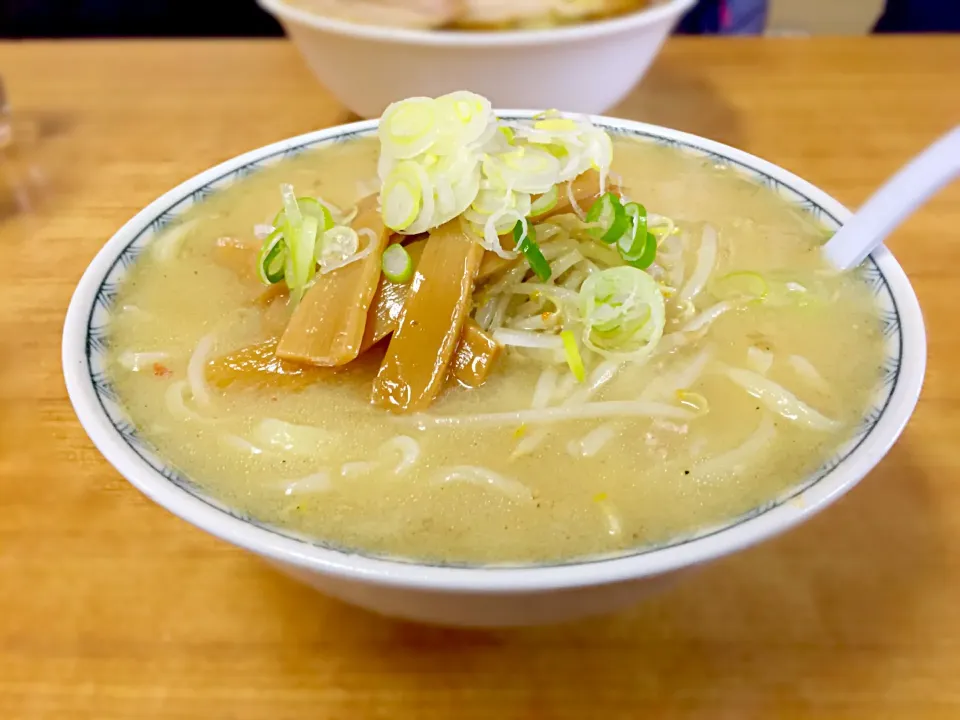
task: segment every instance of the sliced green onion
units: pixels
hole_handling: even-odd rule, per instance
[[[280,187],[284,214],[287,220],[295,227],[302,221],[302,216],[292,185],[284,183]]]
[[[299,232],[299,226],[294,226],[287,218],[286,214],[283,212],[281,224],[278,227],[284,236],[287,247],[287,251],[285,254],[285,281],[295,300],[299,300],[300,294],[295,291],[298,285],[297,276],[297,265],[295,262],[297,255],[295,248],[297,244],[297,239]]]
[[[381,260],[381,265],[384,276],[393,283],[407,283],[411,279],[413,272],[413,264],[412,259],[408,251],[400,243],[396,243],[389,246],[383,253]]]
[[[257,260],[257,274],[261,281],[267,285],[276,284],[284,278],[285,270],[285,261],[287,250],[281,230],[276,229],[266,238],[259,252]]]
[[[513,229],[513,236],[517,249],[523,254],[534,273],[544,282],[550,278],[552,273],[550,266],[537,244],[534,228],[531,224],[527,223],[527,230],[524,234],[523,223],[518,221]]]
[[[655,260],[657,247],[656,237],[649,233],[647,235],[647,241],[642,252],[636,257],[623,256],[624,261],[629,265],[638,269],[644,270],[650,267]]]
[[[620,337],[632,336],[641,330],[646,323],[650,320],[652,313],[649,306],[645,306],[639,313],[630,319],[621,321],[617,316],[603,324],[592,325],[592,333],[604,341],[610,340],[615,341]]]
[[[560,334],[567,363],[571,371],[578,382],[583,382],[585,378],[585,370],[575,335],[572,330],[565,330]]]
[[[626,263],[631,266],[643,270],[649,268],[653,263],[655,259],[657,250],[657,241],[655,236],[647,231],[644,243],[637,242],[636,245],[640,246],[639,252],[635,253],[628,253],[621,250],[621,256]]]
[[[333,227],[335,223],[329,209],[313,197],[302,197],[296,199],[297,206],[302,216],[313,216],[318,219],[319,229],[321,233]],[[286,213],[282,208],[274,217],[272,224],[275,228],[280,228],[286,220]]]
[[[625,265],[594,272],[582,284],[579,294],[581,316],[584,325],[583,344],[594,351],[611,358],[640,360],[648,356],[662,336],[665,323],[665,308],[663,296],[656,281],[642,270]]]
[[[647,269],[655,259],[658,245],[656,237],[648,231],[647,212],[644,206],[637,203],[631,202],[624,205],[624,210],[631,222],[631,229],[621,237],[618,243],[618,249],[622,258],[628,264],[639,269]]]
[[[558,186],[554,185],[551,189],[537,198],[531,205],[531,217],[537,217],[555,208],[558,202],[559,193]]]
[[[319,222],[315,216],[302,217],[300,225],[292,231],[291,239],[288,244],[290,261],[286,267],[286,281],[293,295],[299,297],[312,279],[316,271],[315,249],[319,228]],[[288,227],[289,221],[284,227]]]
[[[762,299],[766,297],[769,291],[769,286],[765,278],[757,272],[749,271],[734,271],[719,278],[711,285],[711,292],[719,299],[723,300],[747,297],[751,298]]]
[[[319,230],[321,233],[332,228],[335,224],[330,210],[318,200],[312,197],[302,197],[297,199],[297,203],[301,213],[305,216],[312,216],[317,218],[319,225]]]
[[[598,225],[589,229],[589,234],[607,244],[612,244],[618,241],[629,229],[630,221],[619,199],[613,193],[607,192],[595,201],[586,216],[586,222]]]
[[[624,211],[632,223],[630,229],[618,241],[618,249],[623,257],[637,257],[642,253],[646,245],[647,223],[647,213],[644,206],[634,202],[624,204]]]

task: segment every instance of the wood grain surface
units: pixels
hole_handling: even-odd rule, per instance
[[[873,720],[928,720],[960,717],[960,261],[960,186],[947,189],[895,235],[890,244],[915,284],[929,327],[929,371],[921,403],[903,438],[878,469],[836,506],[785,536],[705,568],[666,594],[623,614],[568,626],[504,632],[466,632],[417,627],[374,617],[315,594],[276,574],[253,558],[179,521],[141,496],[102,460],[83,433],[66,399],[58,347],[65,307],[86,263],[121,224],[156,196],[204,168],[264,143],[342,121],[348,114],[313,80],[288,43],[256,42],[0,43],[0,69],[14,108],[20,143],[0,157],[0,515],[0,717],[4,720],[415,718],[742,720],[809,718]],[[679,127],[742,147],[799,173],[853,207],[915,151],[960,120],[960,38],[789,40],[671,40],[649,77],[618,114]]]

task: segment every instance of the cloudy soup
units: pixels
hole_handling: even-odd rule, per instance
[[[442,563],[543,563],[617,554],[674,540],[726,523],[790,491],[849,438],[878,383],[883,339],[872,295],[859,273],[834,274],[818,252],[828,233],[813,217],[716,159],[608,132],[586,121],[548,113],[525,123],[499,121],[483,97],[457,92],[435,100],[408,100],[388,108],[376,133],[319,147],[265,167],[199,202],[151,242],[124,279],[110,322],[111,374],[118,395],[142,439],[210,495],[258,520],[329,546],[375,555]]]

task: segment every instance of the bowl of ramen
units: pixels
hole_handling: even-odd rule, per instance
[[[603,113],[623,99],[644,75],[670,32],[696,0],[522,0],[513,3],[500,0],[423,0],[411,3],[388,0],[257,0],[279,20],[318,80],[352,111],[364,118],[376,118],[390,102],[406,97],[436,96],[468,86],[488,98],[498,107],[560,107],[580,113]]]
[[[825,263],[819,248],[850,214],[824,192],[766,161],[700,137],[630,121],[550,112],[494,111],[483,97],[459,91],[436,99],[418,98],[390,105],[381,119],[321,130],[249,152],[190,179],[141,211],[106,243],[79,282],[64,325],[63,360],[67,389],[82,424],[104,457],[139,490],[193,525],[256,554],[329,594],[385,614],[444,624],[509,625],[549,622],[613,609],[636,600],[683,570],[761,541],[806,519],[855,485],[888,452],[914,410],[927,358],[923,320],[909,281],[892,255],[882,248],[853,271],[838,274]]]

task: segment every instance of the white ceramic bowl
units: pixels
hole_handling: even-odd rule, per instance
[[[466,87],[490,99],[495,107],[527,107],[560,108],[579,113],[604,113],[624,98],[643,76],[671,30],[696,0],[670,0],[645,10],[600,22],[536,31],[471,32],[426,31],[366,26],[324,18],[289,6],[281,0],[257,0],[280,21],[318,79],[348,108],[363,118],[377,118],[391,101],[417,96],[433,97]]]
[[[159,198],[122,227],[104,246],[82,277],[68,310],[63,337],[63,363],[68,392],[81,422],[100,451],[132,484],[170,511],[202,529],[257,554],[326,593],[382,613],[428,622],[476,626],[518,625],[551,622],[612,610],[638,600],[681,570],[746,547],[800,523],[846,492],[879,462],[898,437],[916,405],[924,374],[927,350],[923,322],[915,294],[898,263],[886,249],[879,250],[864,264],[863,279],[874,291],[887,346],[882,375],[870,408],[852,437],[823,466],[781,496],[719,527],[709,527],[656,548],[643,548],[622,556],[559,565],[522,567],[442,567],[348,553],[294,536],[223,506],[154,452],[125,416],[106,374],[107,322],[119,282],[140,253],[162,229],[193,204],[261,166],[317,146],[376,131],[376,122],[364,122],[307,134],[252,151],[202,173]],[[731,166],[780,193],[785,200],[819,216],[826,225],[836,227],[850,215],[844,207],[819,189],[774,165],[727,146],[676,131],[620,120],[593,118],[612,132],[687,149]],[[503,112],[501,116],[516,120],[530,118],[530,112]]]

